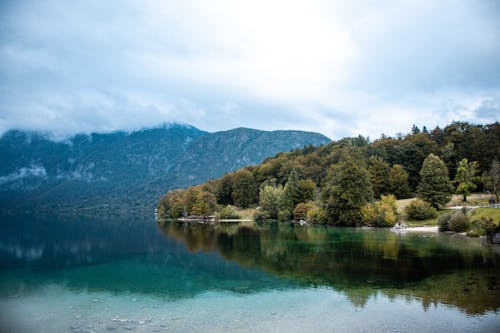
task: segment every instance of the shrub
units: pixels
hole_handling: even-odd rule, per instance
[[[307,219],[307,215],[309,210],[314,207],[314,203],[310,201],[306,203],[299,203],[294,210],[294,219],[297,220],[303,220]]]
[[[291,219],[291,213],[287,210],[283,210],[278,213],[278,217],[279,221],[290,221]]]
[[[325,211],[320,207],[316,206],[313,206],[307,213],[307,220],[308,222],[319,223],[326,223],[327,219]]]
[[[479,237],[480,235],[477,231],[473,230],[470,230],[469,232],[468,230],[466,235],[470,237]]]
[[[436,217],[437,215],[437,210],[428,203],[420,199],[416,199],[411,202],[406,208],[406,213],[410,219],[420,220],[424,220]]]
[[[397,215],[396,198],[392,195],[381,195],[381,200],[374,203],[368,204],[362,208],[362,214],[364,223],[372,224],[378,227],[393,227],[398,217]]]
[[[456,211],[451,217],[449,221],[449,228],[451,231],[458,232],[464,232],[468,230],[470,226],[469,219],[466,214],[465,214],[461,211]]]
[[[452,215],[452,213],[448,213],[439,217],[438,221],[439,231],[448,231],[450,230],[449,226],[449,222]]]
[[[262,211],[256,211],[253,216],[254,220],[256,221],[260,221],[269,220],[270,218],[270,213],[264,210],[260,210]]]
[[[240,219],[241,217],[238,213],[238,211],[236,207],[234,206],[228,205],[225,207],[220,211],[218,215],[219,219]]]
[[[479,222],[479,224],[484,233],[490,243],[492,239],[495,234],[495,233],[500,231],[500,225],[496,225],[492,218],[482,218]]]

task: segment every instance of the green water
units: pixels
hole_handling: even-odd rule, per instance
[[[147,218],[121,219],[3,216],[1,221],[0,252],[0,332],[334,332],[497,332],[500,325],[500,254],[498,249],[479,240],[457,236],[427,233],[394,234],[389,231],[318,227],[271,223],[239,225],[195,225],[172,222],[159,225]]]

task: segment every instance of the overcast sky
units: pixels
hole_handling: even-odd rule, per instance
[[[16,1],[0,0],[0,133],[12,128],[54,131],[59,135],[93,131],[130,130],[173,121],[188,123],[208,131],[223,130],[241,126],[263,129],[300,129],[321,132],[332,139],[360,134],[374,138],[409,131],[412,125],[433,127],[457,120],[485,123],[498,121],[500,116],[500,0],[335,1],[216,1]]]

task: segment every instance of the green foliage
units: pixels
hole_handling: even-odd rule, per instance
[[[498,191],[500,187],[500,163],[496,160],[491,161],[491,166],[485,176],[485,184],[487,188],[495,194],[497,203],[500,202]]]
[[[316,186],[313,180],[311,179],[302,179],[298,181],[299,198],[298,196],[299,202],[299,203],[306,202],[312,200],[314,200],[316,195]]]
[[[429,204],[429,203],[419,199],[415,199],[406,207],[405,211],[408,217],[408,218],[418,220],[424,220],[436,217],[437,215],[437,210]]]
[[[234,173],[232,180],[232,195],[231,195],[235,205],[242,208],[247,208],[257,202],[257,187],[255,181],[254,176],[249,170],[243,169]]]
[[[286,197],[289,203],[289,209],[293,209],[297,203],[301,202],[302,197],[301,192],[299,186],[299,181],[296,169],[292,169],[289,176],[284,189]]]
[[[322,208],[317,206],[313,206],[312,208],[308,210],[307,215],[307,221],[310,222],[315,223],[319,223],[323,224],[327,222],[327,218],[326,213]]]
[[[221,219],[239,219],[242,217],[238,214],[238,210],[235,206],[229,205],[228,205],[222,209],[218,214],[218,218]]]
[[[448,224],[451,231],[458,232],[466,232],[470,227],[470,223],[469,219],[465,213],[460,210],[459,210],[452,214]]]
[[[309,210],[313,208],[314,206],[314,202],[310,201],[305,203],[300,203],[295,207],[293,215],[295,220],[306,220],[308,215]]]
[[[420,182],[417,189],[417,196],[430,204],[437,209],[441,205],[445,205],[451,198],[452,186],[448,176],[448,169],[442,160],[437,156],[431,153],[424,161],[420,173]]]
[[[270,213],[264,210],[259,210],[254,213],[253,217],[255,221],[262,221],[269,220],[270,218]]]
[[[491,242],[492,239],[497,232],[500,232],[500,225],[495,223],[493,219],[491,218],[482,218],[478,221],[481,228],[489,241]]]
[[[363,207],[362,211],[363,219],[363,223],[368,224],[379,227],[393,227],[397,219],[397,210],[396,199],[394,195],[382,195],[380,200],[374,203],[370,203]]]
[[[230,205],[234,204],[234,202],[232,196],[233,187],[232,176],[231,174],[225,174],[220,180],[218,183],[217,196],[217,200],[219,204],[224,205]]]
[[[399,198],[411,197],[415,193],[435,207],[445,204],[451,196],[452,188],[447,172],[455,179],[460,179],[459,162],[466,157],[479,162],[477,169],[484,174],[484,185],[493,192],[498,183],[498,163],[492,163],[493,159],[500,155],[500,127],[498,123],[483,126],[464,123],[454,123],[442,129],[416,131],[407,135],[399,134],[394,138],[383,136],[372,143],[365,137],[345,138],[321,147],[308,147],[279,154],[266,160],[260,165],[253,166],[228,174],[221,178],[213,180],[200,187],[199,191],[213,193],[222,207],[233,204],[242,208],[259,204],[275,219],[279,217],[281,211],[296,212],[298,217],[323,222],[327,218],[332,225],[356,225],[361,223],[363,216],[361,209],[371,202],[370,188],[378,195],[389,193]],[[198,193],[189,189],[176,196],[176,200],[160,200],[159,211],[172,211],[176,215],[182,215],[184,208],[188,211],[200,209],[199,205],[195,208]],[[306,212],[301,204],[314,201],[315,205]],[[424,209],[414,214],[421,216],[433,216],[432,209],[430,214]],[[273,189],[282,189],[283,193],[276,194],[269,189],[261,193],[268,186]],[[381,225],[387,223],[376,213],[379,217],[376,224]],[[345,165],[349,158],[354,161],[347,169]],[[366,165],[369,172],[366,178]]]
[[[478,170],[478,163],[474,161],[469,163],[466,157],[460,161],[458,166],[457,171],[455,178],[455,183],[457,184],[456,191],[457,194],[463,194],[463,200],[466,201],[467,197],[477,186],[475,183],[477,180],[476,174]]]
[[[438,222],[437,222],[439,230],[440,231],[450,231],[449,222],[453,213],[452,212],[441,215],[438,219]]]
[[[407,198],[411,196],[411,190],[408,181],[408,174],[400,164],[397,164],[392,166],[389,172],[388,193],[393,194],[399,199]]]
[[[273,219],[277,219],[280,211],[284,209],[286,205],[285,200],[285,191],[281,185],[276,187],[268,185],[263,187],[260,191],[259,198],[259,204],[262,209],[269,213],[269,218]]]
[[[216,203],[216,196],[210,192],[204,191],[199,191],[196,197],[196,200],[192,207],[191,214],[197,216],[209,215],[215,212],[217,204]]]
[[[292,216],[292,214],[287,210],[281,210],[278,214],[278,220],[283,222],[290,221]]]
[[[373,198],[373,194],[367,170],[354,161],[349,155],[342,162],[332,168],[330,175],[331,180],[326,189],[325,193],[325,197],[327,204],[327,216],[329,224],[351,226],[360,225],[362,221],[362,216],[361,209]]]
[[[390,167],[384,159],[378,156],[371,156],[368,161],[368,171],[370,175],[370,180],[375,198],[380,198],[380,195],[387,194],[390,187],[389,183],[390,175]]]

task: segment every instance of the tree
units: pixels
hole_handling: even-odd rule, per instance
[[[417,189],[417,196],[430,204],[437,209],[441,205],[445,205],[451,198],[453,187],[449,179],[448,170],[445,164],[438,156],[431,153],[424,161],[420,173],[420,182]]]
[[[476,188],[476,184],[473,182],[477,179],[476,174],[478,170],[478,163],[475,161],[469,163],[467,158],[463,158],[459,163],[456,175],[454,180],[457,185],[456,192],[458,194],[463,194],[463,201],[466,201],[468,195]]]
[[[315,199],[316,193],[316,186],[313,180],[309,179],[301,179],[303,180],[299,180],[298,184],[299,194],[299,202],[305,202],[310,201]]]
[[[410,196],[411,190],[409,186],[408,179],[408,174],[401,165],[395,163],[389,172],[389,182],[388,180],[389,185],[388,192],[394,194],[398,198],[406,198]]]
[[[389,179],[390,167],[384,159],[378,156],[370,156],[368,163],[368,169],[370,176],[370,180],[375,197],[378,198],[382,195],[388,193],[389,187]]]
[[[499,202],[499,198],[498,189],[500,186],[500,163],[496,160],[494,160],[491,164],[491,166],[486,178],[486,183],[488,188],[495,194],[496,198],[496,202]]]
[[[289,176],[285,186],[285,191],[286,195],[290,201],[292,206],[290,208],[292,211],[296,204],[300,202],[302,198],[301,192],[299,186],[299,181],[297,173],[295,169],[292,169]]]
[[[363,217],[363,222],[369,224],[379,227],[392,227],[395,223],[398,217],[396,199],[394,195],[382,195],[380,200],[374,203],[370,203],[363,207],[362,211]]]
[[[260,191],[259,198],[259,204],[261,208],[269,213],[269,217],[273,219],[279,218],[278,217],[279,212],[283,209],[285,193],[284,188],[280,185],[275,187],[268,185],[263,187]]]
[[[303,202],[299,203],[295,208],[293,213],[295,221],[296,220],[305,220],[307,219],[307,215],[310,209],[314,208],[314,202],[310,201],[305,203]]]
[[[246,208],[251,205],[256,203],[257,189],[255,182],[254,175],[249,171],[244,169],[239,171],[235,172],[232,178],[232,198],[236,206],[242,208]]]
[[[200,191],[197,195],[196,200],[191,210],[191,214],[199,216],[210,214],[214,212],[216,207],[216,196],[210,192],[204,191]]]
[[[225,174],[219,181],[217,189],[217,200],[219,204],[226,205],[230,205],[234,204],[234,202],[232,196],[232,175],[230,174]]]
[[[329,177],[331,180],[328,185],[324,194],[327,202],[327,217],[330,224],[344,225],[349,226],[361,224],[363,215],[361,211],[364,206],[373,199],[373,193],[369,179],[369,175],[368,171],[357,163],[348,155],[342,162],[332,168]]]

